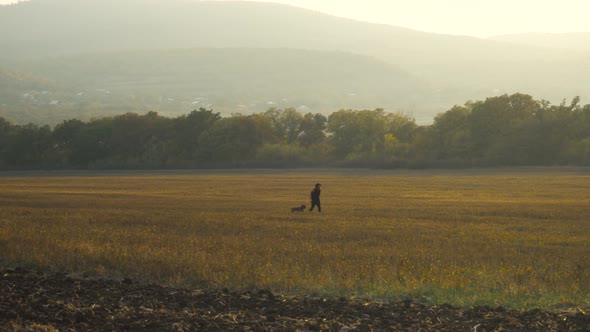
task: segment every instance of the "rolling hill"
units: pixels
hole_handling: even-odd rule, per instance
[[[370,57],[341,52],[284,49],[207,48],[195,49],[156,51],[126,51],[50,57],[27,62],[27,70],[51,79],[52,85],[20,84],[17,93],[17,106],[30,105],[37,109],[37,116],[33,122],[48,121],[57,109],[78,109],[69,116],[85,119],[101,115],[110,115],[128,111],[155,110],[171,116],[200,107],[209,108],[224,114],[262,112],[272,107],[296,107],[303,111],[332,111],[342,108],[370,108],[387,107],[391,110],[410,112],[431,89],[429,85],[395,66]],[[18,117],[18,108],[11,108],[10,119],[26,121]]]
[[[588,52],[567,50],[495,40],[433,34],[392,26],[360,22],[284,5],[252,2],[169,0],[34,0],[0,8],[0,59],[5,69],[42,76],[60,86],[102,89],[111,84],[128,93],[132,91],[138,108],[157,108],[154,103],[141,104],[138,99],[151,99],[169,95],[189,100],[204,90],[226,100],[211,104],[221,111],[236,111],[235,106],[287,99],[285,106],[307,105],[314,111],[331,112],[339,108],[382,107],[388,110],[409,110],[418,118],[431,118],[454,104],[504,93],[522,92],[555,102],[578,95],[584,100],[590,99],[590,89]],[[359,96],[358,90],[367,98],[360,102],[349,101],[342,95]],[[106,104],[112,108],[122,101],[113,99]],[[203,56],[208,52],[219,52],[218,56]],[[188,111],[184,106],[175,111],[181,113]],[[175,68],[174,57],[182,57]],[[305,57],[302,64],[297,57]]]

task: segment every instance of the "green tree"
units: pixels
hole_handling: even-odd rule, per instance
[[[382,109],[374,110],[342,110],[334,113],[329,116],[327,125],[327,129],[330,134],[330,142],[333,146],[337,157],[353,161],[378,161],[391,157],[384,154],[385,140],[388,135],[392,135],[401,143],[397,146],[406,148],[408,143],[411,141],[416,125],[413,119],[404,115],[393,113],[387,113]]]
[[[10,148],[11,143],[10,136],[13,129],[13,125],[8,121],[0,116],[0,168],[4,168],[8,164],[7,159],[7,154]]]
[[[302,115],[293,108],[288,108],[284,110],[272,108],[264,113],[264,116],[269,119],[276,136],[286,143],[290,144],[294,143],[303,132],[302,126],[304,118]]]
[[[535,116],[536,112],[541,108],[540,103],[534,100],[531,96],[517,93],[509,96],[505,95],[488,98],[483,102],[478,102],[474,103],[470,116],[470,122],[471,126],[470,130],[473,143],[473,153],[474,157],[485,163],[500,164],[510,164],[522,159],[522,150],[526,148],[518,138],[524,124]]]
[[[528,137],[531,137],[537,141],[534,160],[536,164],[543,164],[547,165],[562,164],[579,160],[578,156],[572,153],[573,147],[581,151],[581,155],[584,155],[584,139],[590,135],[587,130],[588,128],[585,124],[585,120],[584,113],[579,105],[579,97],[574,97],[569,105],[564,101],[559,105],[552,106],[547,103],[543,109],[537,114],[535,126],[536,131],[528,134]]]
[[[257,151],[263,144],[271,144],[280,142],[268,118],[260,114],[248,115],[242,115],[238,114],[231,117],[222,119],[214,123],[212,127],[201,135],[199,142],[201,148],[199,161],[206,163],[224,164],[228,165],[239,166],[246,162],[255,160]]]
[[[8,167],[22,169],[38,169],[53,166],[48,164],[46,156],[50,152],[51,144],[51,130],[48,125],[40,127],[32,124],[14,126],[5,137],[4,162]]]
[[[446,112],[436,116],[430,132],[432,136],[432,143],[433,157],[437,160],[461,160],[466,161],[471,158],[473,151],[472,134],[471,132],[470,119],[472,104],[467,102],[464,106],[455,106]]]
[[[159,116],[156,112],[149,112],[144,115],[140,115],[133,113],[129,113],[112,118],[111,127],[111,136],[109,140],[110,152],[110,161],[114,164],[111,166],[132,167],[159,167],[165,165],[173,152],[165,147],[171,146],[172,136],[172,121],[167,118]]]
[[[322,144],[326,137],[325,132],[328,119],[323,115],[319,113],[314,114],[310,113],[306,113],[303,117],[300,128],[302,132],[298,135],[297,140],[301,145],[305,147],[309,147],[313,145]]]
[[[574,146],[574,150],[568,161],[577,164],[590,165],[590,105],[586,105],[582,108],[578,108],[573,115],[573,125],[572,132],[574,137],[570,145]]]
[[[219,113],[215,113],[211,110],[200,108],[199,111],[195,110],[187,115],[183,115],[173,120],[173,132],[176,149],[176,157],[185,162],[191,162],[197,159],[201,147],[199,141],[200,136],[214,125],[218,121],[222,119]]]
[[[86,168],[88,166],[88,162],[84,156],[86,152],[85,148],[89,148],[80,144],[83,143],[83,138],[81,137],[81,133],[86,125],[83,121],[75,119],[64,121],[56,126],[52,132],[52,136],[54,144],[54,151],[56,158],[56,164],[62,167],[72,167],[70,166]]]
[[[328,118],[327,129],[330,134],[330,143],[334,146],[335,152],[337,157],[349,160],[367,160],[371,159],[378,153],[382,151],[385,131],[384,112],[381,108],[374,110],[341,110],[331,114]]]
[[[101,164],[112,155],[111,145],[112,127],[112,118],[103,118],[91,121],[80,128],[71,144],[72,155],[69,159],[73,165],[71,166],[86,168],[104,166],[108,165]]]

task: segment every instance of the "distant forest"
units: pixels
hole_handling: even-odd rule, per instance
[[[165,117],[153,111],[143,115],[131,113],[85,121],[75,119],[64,121],[54,127],[31,124],[16,125],[0,117],[0,170],[72,169],[157,169],[237,167],[365,167],[386,168],[469,167],[530,165],[590,165],[590,105],[581,106],[577,96],[571,102],[552,105],[546,101],[539,101],[526,94],[513,94],[487,98],[483,101],[468,102],[438,115],[431,125],[417,125],[412,117],[398,113],[388,113],[382,110],[339,110],[327,116],[317,113],[302,113],[292,108],[282,109],[272,108],[265,112],[247,115],[237,114],[227,117],[203,108],[175,118]]]

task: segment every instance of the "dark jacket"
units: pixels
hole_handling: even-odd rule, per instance
[[[319,202],[320,200],[321,189],[315,188],[311,191],[311,201],[314,202]]]

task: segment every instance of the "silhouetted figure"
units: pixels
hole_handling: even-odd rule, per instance
[[[318,212],[321,212],[320,193],[321,195],[321,185],[320,183],[316,183],[315,187],[311,192],[311,207],[309,211],[313,211],[314,207],[317,206],[318,210]]]

